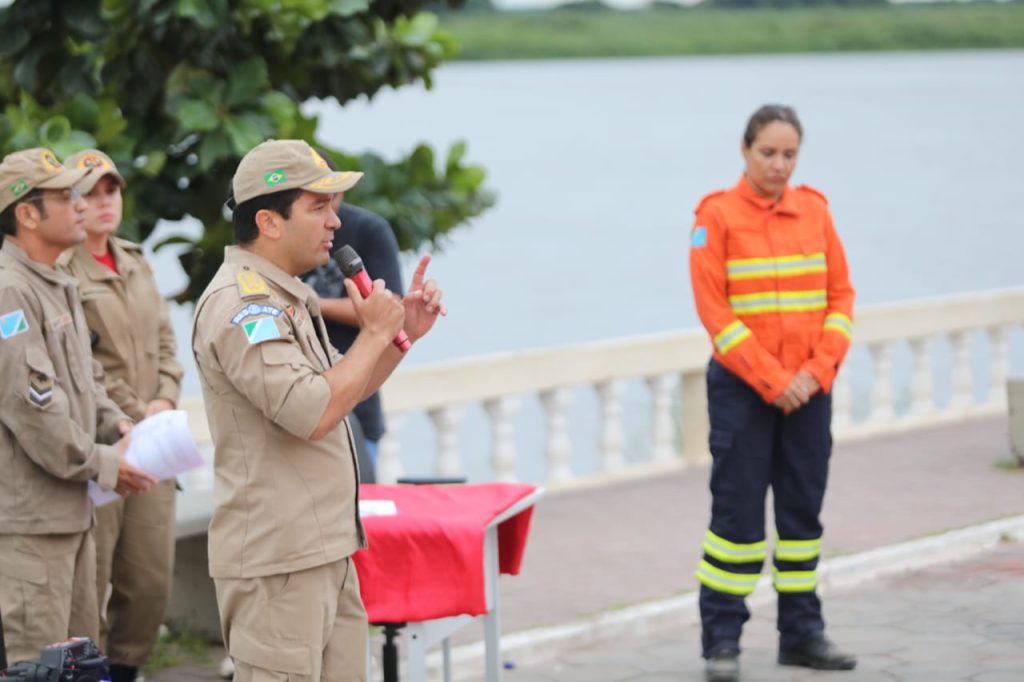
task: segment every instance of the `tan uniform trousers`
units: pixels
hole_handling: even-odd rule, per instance
[[[120,499],[97,509],[96,541],[98,602],[100,606],[101,647],[111,662],[138,668],[145,663],[156,640],[169,598],[173,571],[175,539],[175,481],[171,478],[154,486],[149,492]]]
[[[250,579],[218,578],[214,580],[225,646],[235,662],[234,682],[268,682],[289,680],[293,682],[365,682],[366,652],[368,636],[367,616],[360,597],[357,572],[351,559],[343,559],[332,563],[292,573]]]
[[[9,664],[21,660],[38,660],[42,647],[72,636],[86,636],[98,641],[99,621],[95,587],[96,556],[92,530],[84,532],[67,534],[30,535],[0,534],[0,611]]]

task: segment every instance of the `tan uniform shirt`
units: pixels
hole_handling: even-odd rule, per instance
[[[116,486],[119,458],[113,446],[96,443],[112,443],[119,439],[118,422],[129,420],[95,381],[88,332],[79,299],[77,282],[66,274],[30,260],[21,248],[6,239],[0,253],[0,466],[0,533],[23,534],[79,533],[92,527],[93,510],[85,481],[95,478],[105,490]]]
[[[179,397],[182,368],[175,358],[175,340],[166,303],[160,295],[150,268],[138,244],[112,237],[109,241],[118,272],[113,272],[95,259],[83,244],[64,253],[60,261],[79,282],[82,304],[89,329],[95,334],[92,353],[106,371],[106,392],[128,415],[137,420],[143,419],[148,402],[162,397],[177,405]]]
[[[215,578],[248,578],[293,572],[340,560],[366,544],[357,512],[358,470],[347,420],[316,442],[310,440],[330,400],[330,388],[322,375],[340,357],[327,341],[316,295],[309,287],[262,258],[239,247],[228,247],[221,267],[196,305],[192,342],[215,450],[215,506],[209,529],[210,575]]]

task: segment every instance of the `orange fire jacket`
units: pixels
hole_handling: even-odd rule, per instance
[[[691,232],[690,273],[697,311],[714,344],[714,357],[771,403],[783,392],[799,369],[808,371],[828,393],[851,342],[854,296],[843,248],[833,225],[824,195],[805,185],[787,188],[779,200],[758,196],[743,176],[732,189],[707,194],[697,206],[695,223]]]

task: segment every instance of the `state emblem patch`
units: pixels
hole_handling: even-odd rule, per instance
[[[28,331],[29,327],[23,311],[19,309],[1,316],[0,317],[0,338],[7,339]]]
[[[249,344],[252,345],[279,338],[281,335],[274,318],[270,317],[265,317],[246,322],[241,325],[246,334]]]

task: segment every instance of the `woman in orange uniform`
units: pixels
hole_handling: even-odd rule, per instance
[[[749,614],[744,598],[754,590],[769,549],[765,533],[765,500],[769,486],[773,491],[777,535],[773,544],[773,583],[778,593],[779,664],[838,670],[852,669],[857,661],[826,639],[815,577],[822,537],[819,516],[825,490],[831,445],[831,386],[851,339],[854,295],[843,250],[823,195],[809,186],[788,186],[802,142],[802,127],[792,108],[768,104],[755,112],[748,122],[741,147],[746,169],[734,188],[709,194],[699,203],[691,236],[690,270],[697,311],[715,346],[707,377],[710,424],[712,514],[698,571],[703,648],[708,681],[731,682],[739,679],[739,638]]]

